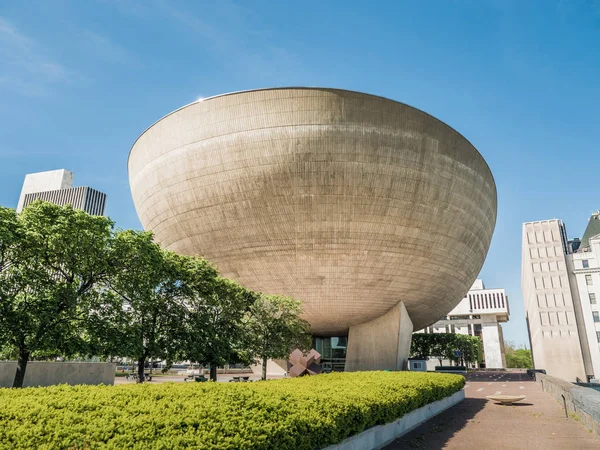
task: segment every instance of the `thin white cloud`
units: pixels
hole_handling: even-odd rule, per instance
[[[69,77],[66,68],[59,63],[44,55],[39,46],[35,41],[21,32],[5,18],[0,17],[0,60],[4,64],[0,64],[0,88],[10,89],[29,96],[42,96],[46,94],[50,85],[56,83],[67,82]]]

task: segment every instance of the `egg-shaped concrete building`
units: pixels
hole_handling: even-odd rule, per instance
[[[345,90],[321,88],[276,88],[224,94],[190,104],[162,118],[145,131],[133,145],[128,161],[130,184],[137,212],[145,229],[153,231],[161,245],[180,253],[202,255],[217,265],[223,274],[254,290],[292,296],[304,302],[304,314],[316,336],[348,336],[347,369],[399,368],[407,355],[411,332],[434,323],[460,302],[481,269],[489,247],[496,220],[497,201],[495,183],[488,165],[473,145],[451,127],[418,109],[385,98]]]

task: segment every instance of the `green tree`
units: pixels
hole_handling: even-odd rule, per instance
[[[311,337],[309,333],[310,327],[308,323],[300,317],[301,311],[301,303],[291,298],[282,296],[261,294],[251,307],[246,319],[245,329],[249,340],[249,346],[253,355],[262,361],[262,379],[266,381],[267,363],[268,359],[279,359],[288,358],[291,352],[296,348],[307,351],[311,346]]]
[[[0,237],[1,266],[0,313],[0,331],[3,353],[17,358],[17,369],[13,386],[22,387],[29,359],[38,355],[59,354],[66,357],[87,351],[85,325],[91,299],[95,294],[94,287],[106,277],[109,267],[107,249],[112,236],[113,223],[106,217],[92,216],[83,211],[75,210],[69,206],[63,207],[37,200],[19,215],[5,208],[1,208]]]
[[[457,358],[453,354],[453,359],[463,365],[471,363],[479,364],[482,358],[482,342],[479,337],[459,334],[452,334],[453,337],[452,342],[453,349],[461,352],[461,356]]]
[[[438,359],[441,366],[444,358],[464,365],[466,363],[479,363],[482,358],[482,343],[481,339],[475,336],[447,333],[435,333],[431,334],[421,333],[417,333],[412,336],[411,351],[411,356],[423,358],[433,357]],[[461,352],[462,356],[458,357],[455,356],[455,351]]]
[[[186,280],[186,270],[187,258],[162,249],[153,240],[152,233],[126,230],[117,233],[110,251],[114,265],[88,321],[90,333],[96,353],[105,356],[117,355],[131,358],[137,361],[139,382],[143,382],[145,378],[144,370],[146,362],[153,358],[172,360],[180,352],[185,341],[186,302],[189,296]]]
[[[411,349],[410,353],[412,357],[423,359],[427,359],[433,355],[432,350],[433,345],[433,341],[430,334],[422,333],[416,333],[412,335]]]
[[[506,363],[508,368],[532,368],[533,366],[531,350],[524,348],[526,347],[516,348],[515,343],[509,342],[505,342],[504,345],[505,349]]]
[[[201,258],[196,258],[197,263],[213,270],[194,270],[194,280],[191,285],[193,294],[188,305],[188,339],[185,351],[185,359],[210,367],[210,380],[217,381],[217,367],[227,364],[242,362],[251,363],[250,353],[247,347],[245,331],[243,327],[243,319],[256,298],[256,294],[244,288],[234,281],[216,276],[216,271]]]

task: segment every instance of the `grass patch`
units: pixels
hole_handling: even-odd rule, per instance
[[[417,408],[450,395],[464,387],[464,379],[461,375],[399,372],[353,372],[250,383],[167,383],[154,385],[86,386],[59,386],[44,388],[0,389],[0,448],[20,449],[29,448],[171,448],[192,447],[206,449],[311,449],[326,447],[373,426],[390,422]]]

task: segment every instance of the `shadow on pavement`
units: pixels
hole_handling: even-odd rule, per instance
[[[407,434],[399,438],[389,445],[383,448],[386,450],[393,450],[417,448],[420,449],[440,449],[459,431],[466,427],[471,422],[476,421],[475,417],[477,413],[483,409],[487,401],[486,399],[478,398],[466,398],[465,400],[434,417]]]
[[[494,402],[494,405],[503,406],[513,407],[530,406],[535,406],[531,403],[524,402],[514,403],[510,405],[503,405],[503,404],[498,402]]]

